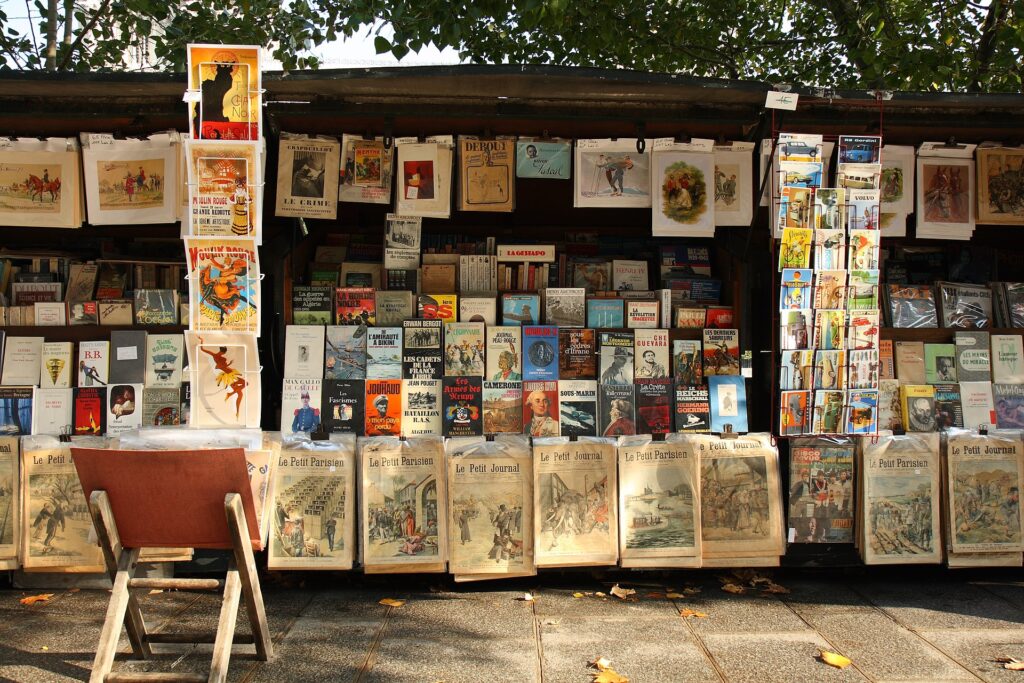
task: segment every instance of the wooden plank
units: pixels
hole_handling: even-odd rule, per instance
[[[108,675],[105,679],[108,683],[148,683],[152,682],[161,683],[206,683],[207,677],[201,674],[183,673],[145,672],[116,672]]]
[[[208,680],[211,683],[222,683],[226,680],[231,654],[231,650],[242,591],[241,579],[233,561],[227,573],[224,595],[214,646],[211,668]]]
[[[165,644],[210,644],[215,643],[217,634],[214,632],[194,632],[190,633],[161,633],[149,634],[145,637],[148,643]],[[233,639],[233,643],[238,644],[252,644],[256,641],[251,634],[236,634]]]
[[[241,495],[233,493],[225,496],[225,509],[229,528],[234,546],[235,563],[241,578],[243,591],[252,632],[255,637],[256,654],[262,661],[266,661],[272,656],[273,650],[263,599],[251,544],[249,532],[243,511]]]
[[[129,600],[131,596],[128,590],[128,583],[137,566],[138,550],[134,549],[121,553],[118,563],[118,570],[115,575],[112,592],[95,657],[90,679],[91,683],[102,683],[112,668],[122,627],[124,623]]]
[[[213,579],[169,578],[132,578],[129,583],[129,588],[160,590],[219,590],[224,584],[223,580]]]

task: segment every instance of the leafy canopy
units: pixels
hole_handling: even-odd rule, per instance
[[[390,52],[399,59],[428,45],[457,49],[462,58],[471,62],[546,64],[634,69],[713,77],[751,79],[822,86],[914,90],[1021,91],[1024,72],[1024,5],[1017,0],[641,0],[634,2],[590,0],[420,0],[413,3],[372,0],[226,0],[172,4],[155,0],[102,0],[93,10],[77,7],[72,0],[34,0],[36,24],[31,32],[0,15],[0,50],[8,67],[88,70],[126,68],[131,51],[148,53],[157,69],[182,70],[187,42],[247,43],[268,46],[288,69],[318,67],[313,49],[359,33],[372,32],[378,53]],[[382,24],[394,28],[393,38],[378,35]],[[65,39],[53,47],[59,27]],[[64,4],[71,3],[71,24]]]

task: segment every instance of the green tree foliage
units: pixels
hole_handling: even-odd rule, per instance
[[[157,0],[103,0],[95,10],[74,9],[69,26],[66,9],[74,0],[34,0],[37,21],[31,33],[16,27],[0,12],[0,48],[9,67],[88,70],[124,68],[126,51],[148,49],[156,56],[158,69],[182,69],[187,42],[224,42],[266,45],[290,69],[318,66],[310,49],[384,24],[394,28],[394,37],[375,36],[377,52],[390,52],[399,59],[428,45],[454,49],[471,62],[546,64],[634,69],[713,77],[752,79],[833,87],[971,91],[1021,91],[1024,72],[1024,4],[1019,0],[644,0],[629,2],[606,0],[421,0],[413,3],[372,0],[210,0],[171,4]]]

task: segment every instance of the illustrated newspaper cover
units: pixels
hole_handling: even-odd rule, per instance
[[[0,569],[18,569],[19,537],[21,533],[20,518],[21,514],[20,499],[21,492],[19,472],[20,456],[18,437],[4,436],[0,438],[0,489],[7,493],[0,502]]]
[[[854,442],[848,439],[840,438],[831,439],[820,438],[816,439],[796,439],[791,442],[788,538],[789,543],[853,543],[856,502],[854,495]]]

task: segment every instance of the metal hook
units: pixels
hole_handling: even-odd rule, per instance
[[[636,149],[638,154],[643,154],[646,148],[645,133],[645,124],[639,121],[636,125]]]

